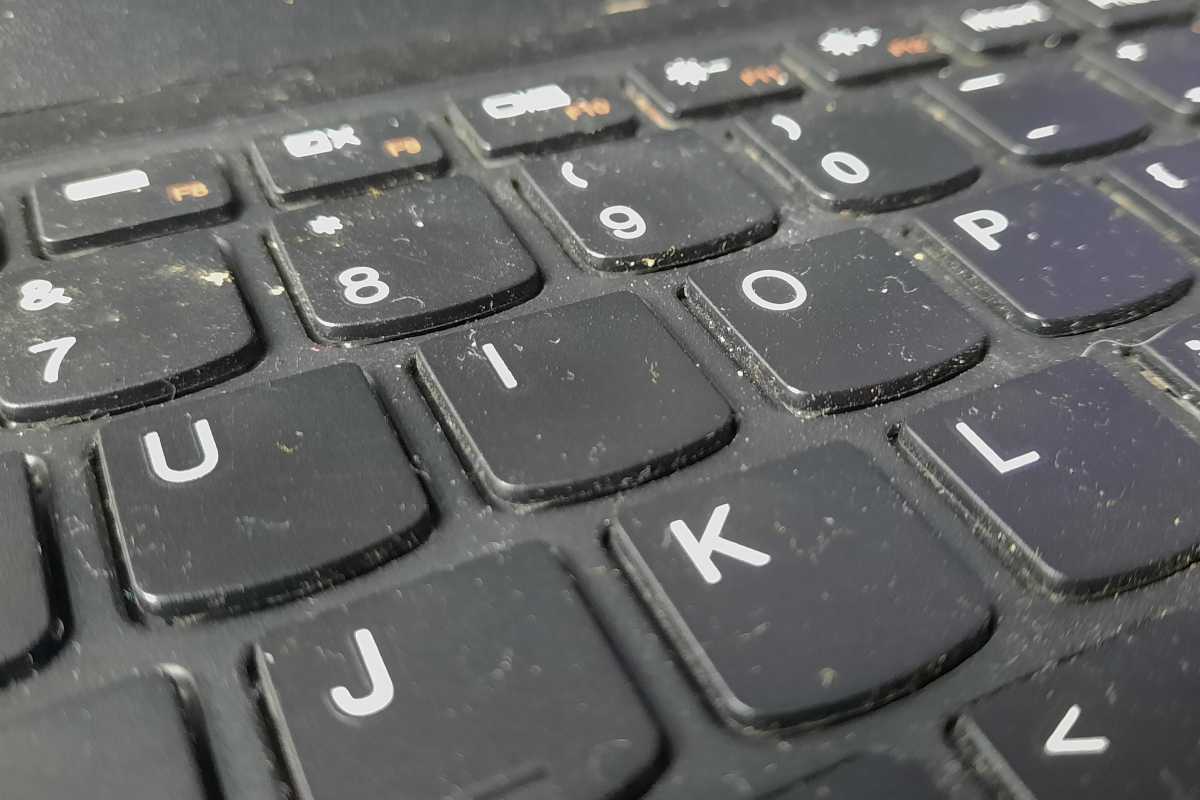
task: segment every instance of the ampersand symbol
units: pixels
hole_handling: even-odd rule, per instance
[[[21,297],[19,303],[21,309],[29,311],[39,311],[56,304],[69,304],[72,299],[65,294],[65,289],[53,285],[50,281],[43,279],[36,279],[27,282],[20,287]]]

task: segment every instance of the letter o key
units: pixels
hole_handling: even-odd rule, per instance
[[[753,303],[761,308],[771,311],[790,311],[802,306],[808,298],[808,292],[803,283],[793,275],[778,269],[761,269],[748,274],[743,278],[741,288],[744,295]],[[755,285],[759,280],[768,278],[781,281],[793,291],[793,298],[783,302],[775,302],[762,297],[756,290]]]

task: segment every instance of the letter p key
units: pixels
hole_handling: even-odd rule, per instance
[[[669,525],[669,529],[691,560],[705,581],[710,585],[719,583],[723,576],[712,560],[713,553],[719,553],[753,567],[766,566],[771,560],[769,555],[750,547],[722,537],[722,531],[732,508],[727,502],[714,508],[700,538],[696,538],[684,520],[674,520]]]

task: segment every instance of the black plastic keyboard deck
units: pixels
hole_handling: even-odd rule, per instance
[[[1195,3],[1166,0],[1028,0],[682,36],[630,55],[594,55],[306,109],[8,164],[0,177],[6,252],[0,276],[0,489],[7,511],[0,529],[0,796],[36,800],[83,796],[127,800],[441,800],[1105,798],[1200,798],[1200,716],[1193,710],[1200,639],[1200,505],[1200,295],[1200,24]]]

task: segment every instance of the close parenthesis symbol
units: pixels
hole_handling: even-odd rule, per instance
[[[770,120],[771,124],[783,130],[790,141],[796,141],[800,139],[802,134],[802,127],[793,119],[783,114],[776,113]]]

